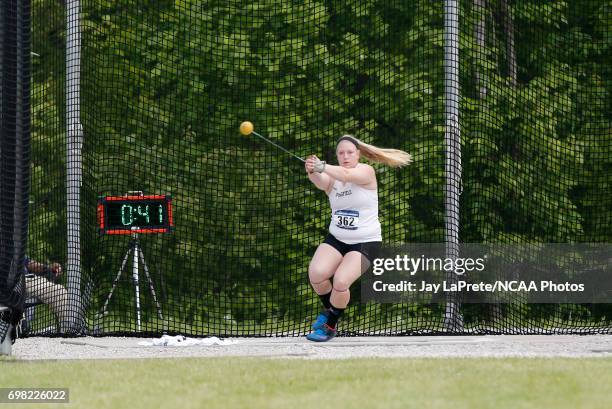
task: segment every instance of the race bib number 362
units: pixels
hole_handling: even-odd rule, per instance
[[[337,227],[344,229],[350,230],[354,230],[358,229],[359,223],[359,212],[354,210],[339,210],[334,213],[334,220]]]

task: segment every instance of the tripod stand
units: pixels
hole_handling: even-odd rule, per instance
[[[148,267],[145,261],[144,254],[139,242],[138,235],[137,233],[132,233],[132,238],[129,244],[128,249],[124,257],[120,268],[115,278],[110,292],[108,295],[103,307],[102,314],[104,317],[109,302],[114,292],[126,265],[130,252],[132,253],[132,277],[135,289],[135,305],[137,317],[137,326],[139,332],[141,328],[140,290],[139,285],[139,261],[143,265],[145,274],[149,284],[149,288],[156,305],[159,318],[163,321],[163,318],[160,305],[157,299],[153,283],[149,274]]]

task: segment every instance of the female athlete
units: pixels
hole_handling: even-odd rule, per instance
[[[409,163],[411,159],[409,154],[401,150],[380,148],[364,143],[352,136],[346,135],[339,139],[336,149],[336,153],[339,166],[329,165],[312,155],[306,159],[305,168],[309,178],[316,187],[326,192],[329,197],[332,215],[328,234],[323,243],[319,245],[310,263],[308,272],[311,285],[322,301],[324,309],[318,316],[312,326],[313,331],[306,336],[308,340],[322,342],[332,339],[337,333],[336,327],[339,319],[348,305],[350,298],[350,287],[369,266],[382,242],[381,229],[378,217],[378,206],[377,183],[375,172],[372,166],[359,162],[361,155],[372,162],[380,163],[393,167],[400,167]]]

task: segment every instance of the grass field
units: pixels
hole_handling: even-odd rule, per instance
[[[35,361],[29,362],[6,359],[0,361],[0,387],[68,387],[70,391],[70,404],[46,404],[42,407],[117,408],[312,408],[514,408],[610,408],[612,401],[612,359],[365,359],[322,361],[316,360],[244,358],[187,358],[179,359],[60,361]],[[1,405],[3,407],[34,407],[34,404]]]

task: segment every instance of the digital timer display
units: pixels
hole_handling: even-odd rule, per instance
[[[140,196],[105,196],[100,198],[98,202],[98,226],[102,234],[163,233],[168,233],[173,229],[172,210],[172,204],[170,196],[158,195]]]

